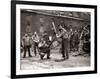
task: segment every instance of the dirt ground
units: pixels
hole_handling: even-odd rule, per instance
[[[21,64],[21,70],[28,70],[32,69],[30,70],[34,69],[32,70],[37,69],[51,69],[60,68],[64,68],[79,67],[85,67],[90,66],[90,56],[73,56],[74,53],[78,53],[77,52],[73,52],[69,53],[69,59],[63,60],[62,61],[62,56],[60,52],[58,51],[60,50],[55,49],[51,50],[51,55],[50,56],[51,58],[50,59],[46,59],[46,55],[42,61],[39,56],[40,55],[34,56],[34,52],[31,51],[32,57],[28,57],[28,54],[25,59],[24,57],[23,59],[22,55],[23,57],[23,53],[21,53],[21,61],[20,60]]]

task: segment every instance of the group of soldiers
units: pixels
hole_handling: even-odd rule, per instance
[[[78,51],[78,54],[76,55],[80,55],[84,54],[80,52],[84,51],[90,55],[90,31],[85,28],[82,28],[84,29],[80,32],[82,33],[80,33],[76,30],[73,31],[72,27],[70,30],[68,30],[61,25],[59,25],[59,29],[57,33],[56,34],[56,30],[55,32],[56,40],[59,44],[60,42],[61,48],[60,47],[62,57],[65,61],[65,59],[69,59],[69,52],[70,54],[72,50],[74,52]],[[36,57],[38,53],[40,57],[40,59],[44,60],[43,59],[45,55],[47,55],[47,59],[50,59],[50,53],[51,55],[50,51],[52,47],[55,42],[52,38],[53,38],[52,36],[47,33],[49,32],[44,32],[40,37],[37,32],[34,32],[34,34],[30,36],[27,32],[24,36],[23,35],[21,46],[23,50],[24,53],[23,58],[27,57],[26,56],[26,52],[28,52],[30,58],[31,56],[32,58],[31,51],[29,50],[34,49],[33,52],[34,50],[34,54]],[[61,39],[59,43],[58,39]],[[53,48],[56,47],[55,45]]]
[[[47,54],[47,59],[50,59],[50,48],[51,44],[50,37],[47,33],[43,33],[42,36],[40,36],[36,33],[38,32],[34,32],[34,33],[31,37],[30,34],[26,33],[23,37],[22,39],[21,48],[22,48],[24,53],[23,58],[27,57],[26,56],[26,52],[28,52],[29,57],[32,57],[31,52],[31,48],[32,50],[33,51],[35,56],[37,56],[37,54],[39,54],[41,59],[43,59],[44,55]]]

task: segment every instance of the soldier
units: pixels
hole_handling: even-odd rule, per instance
[[[70,41],[70,51],[73,51],[74,46],[73,45],[73,38],[74,34],[72,28],[71,30]]]
[[[75,49],[73,50],[78,51],[79,41],[79,36],[77,30],[75,30],[75,37],[74,35],[75,39],[74,38],[75,42],[74,41],[75,45],[74,43],[75,47],[74,45]]]
[[[67,30],[68,38],[68,52],[71,53],[71,41],[70,43],[71,39],[72,29],[68,29],[70,30]]]
[[[28,51],[29,57],[32,57],[30,51],[31,45],[31,41],[30,43],[31,39],[30,36],[28,34],[24,34],[26,35],[22,38],[23,42],[23,47],[24,45],[23,49],[24,47],[24,53],[23,58],[27,57],[26,56],[26,51]]]
[[[47,52],[46,50],[47,54],[47,59],[50,59],[50,49],[51,41],[49,37],[50,37],[48,33],[45,32],[43,35],[43,38],[45,42],[46,45],[47,43]]]
[[[74,52],[77,51],[78,51],[78,42],[79,44],[78,32],[77,33],[76,29],[71,37],[72,43],[72,48]]]
[[[43,58],[45,55],[45,42],[43,38],[41,37],[40,41],[38,45],[40,58],[41,59],[43,60]]]
[[[61,50],[62,56],[64,60],[69,58],[69,56],[68,52],[69,54],[68,49],[68,34],[65,28],[63,28],[60,24],[59,32],[60,32],[59,36],[57,33],[56,35],[57,37],[62,39],[62,46]]]
[[[49,35],[46,33],[44,33],[41,39],[38,47],[39,47],[39,51],[40,57],[43,61],[43,57],[45,56],[46,53],[47,55],[47,59],[50,59],[50,48],[51,42],[49,38]]]
[[[34,36],[33,34],[32,39],[34,43],[34,51],[35,57],[37,55],[38,47],[39,40],[39,36],[38,36],[37,32],[34,32]]]

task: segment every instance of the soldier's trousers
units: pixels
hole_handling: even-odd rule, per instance
[[[69,48],[68,43],[68,39],[62,39],[62,53],[61,51],[62,55],[62,56],[64,59],[68,59],[69,58],[68,49]]]
[[[35,42],[34,45],[34,51],[35,57],[37,55],[38,45],[39,44]]]
[[[46,53],[47,55],[47,59],[51,58],[50,57],[50,47],[40,47],[39,49],[39,53],[42,60]]]
[[[24,53],[23,57],[25,58],[26,56],[26,52],[27,50],[29,55],[31,58],[30,47],[32,46],[28,45],[30,46],[24,46]]]

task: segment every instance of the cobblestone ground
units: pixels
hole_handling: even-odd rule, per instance
[[[51,51],[51,57],[50,55],[51,59],[46,59],[46,55],[44,58],[44,60],[40,60],[39,55],[35,56],[34,57],[34,52],[31,51],[32,55],[32,57],[28,57],[28,55],[26,58],[22,58],[23,54],[22,52],[21,55],[21,70],[29,70],[32,69],[30,70],[34,69],[32,70],[37,69],[48,69],[63,68],[78,67],[86,67],[90,65],[90,57],[89,56],[83,57],[85,56],[76,56],[76,57],[71,54],[75,53],[77,52],[70,53],[69,55],[69,59],[63,61],[61,60],[62,58],[61,52],[60,54],[59,51],[60,50],[54,49],[52,50]]]

